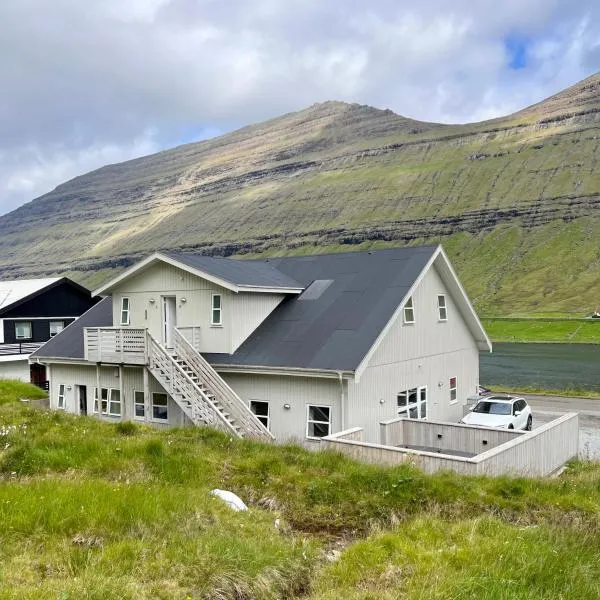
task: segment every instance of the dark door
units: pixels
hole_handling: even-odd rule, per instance
[[[30,382],[35,385],[43,389],[48,390],[48,382],[46,378],[46,367],[43,365],[34,363],[30,365]]]
[[[87,415],[87,390],[86,386],[81,385],[78,386],[79,394],[79,413],[82,415]]]

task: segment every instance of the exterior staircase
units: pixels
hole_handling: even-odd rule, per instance
[[[174,349],[168,349],[158,342],[148,333],[148,369],[195,425],[207,425],[215,427],[241,438],[252,438],[270,442],[274,439],[272,435],[256,417],[249,408],[209,364],[189,343],[181,333],[175,330],[174,335]]]

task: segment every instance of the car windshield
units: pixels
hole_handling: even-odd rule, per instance
[[[481,401],[474,407],[473,412],[478,413],[498,415],[511,415],[511,404],[503,402]]]

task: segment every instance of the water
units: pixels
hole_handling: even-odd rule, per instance
[[[549,389],[586,389],[600,392],[600,345],[572,344],[541,344],[493,343],[493,354],[485,353],[480,354],[480,381],[482,385],[514,387],[532,386]]]

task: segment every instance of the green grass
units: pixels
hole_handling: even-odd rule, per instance
[[[597,550],[600,546],[600,464],[576,461],[558,479],[468,478],[446,473],[429,477],[409,465],[387,468],[361,464],[331,452],[311,452],[294,445],[269,445],[234,439],[208,428],[161,430],[135,424],[123,426],[12,402],[25,391],[0,381],[0,598],[214,598],[231,599],[475,597],[477,578],[487,586],[497,578],[506,578],[510,554],[519,566],[515,579],[525,574],[524,555],[536,548],[528,581],[540,579],[532,589],[542,594],[552,588],[558,597],[585,597],[600,578]],[[234,513],[208,493],[215,488],[232,490],[249,505],[249,512]],[[506,585],[504,595],[493,594],[486,597],[525,598],[517,585]],[[343,550],[339,562],[329,563],[325,557],[333,547]],[[576,576],[559,570],[559,563],[571,568],[577,562]],[[455,595],[463,584],[473,595]],[[576,538],[582,541],[580,549],[573,548]],[[359,573],[354,567],[366,560]]]
[[[505,319],[482,318],[482,322],[488,334],[493,341],[502,342],[541,342],[564,343],[581,343],[600,344],[600,319],[593,320],[569,319],[527,319],[523,318]]]
[[[42,399],[47,397],[47,394],[41,389],[33,385],[19,381],[0,378],[0,405],[8,403],[13,403],[22,399]]]

